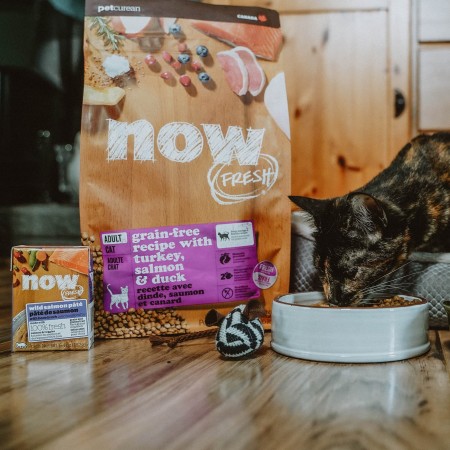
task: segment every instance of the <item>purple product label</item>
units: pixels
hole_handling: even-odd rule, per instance
[[[111,312],[121,312],[131,308],[151,309],[169,307],[216,303],[245,300],[259,297],[260,293],[252,278],[253,269],[257,263],[257,254],[253,224],[250,220],[224,223],[187,225],[117,231],[101,233],[101,238],[104,266],[104,310]]]

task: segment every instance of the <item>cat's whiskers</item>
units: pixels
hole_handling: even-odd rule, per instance
[[[354,304],[371,303],[394,294],[406,294],[410,293],[411,280],[416,276],[423,273],[423,269],[413,271],[401,276],[396,277],[392,277],[393,274],[401,269],[405,268],[410,262],[410,261],[402,265],[379,278],[365,288],[359,291],[359,296],[363,296]]]
[[[370,289],[365,290],[362,293],[362,297],[364,297],[385,294],[393,294],[406,293],[410,292],[410,283],[399,283],[394,281],[391,283],[383,283],[383,285],[377,286]]]
[[[372,292],[378,289],[383,288],[387,286],[396,287],[396,286],[401,287],[402,285],[407,286],[409,285],[412,278],[419,274],[423,273],[423,270],[416,270],[418,271],[411,272],[405,275],[395,278],[390,278],[380,282],[376,284],[372,284],[368,286],[359,292],[364,293]]]
[[[378,281],[383,279],[404,268],[409,264],[411,263],[411,261],[407,261],[407,262],[395,268],[389,272],[375,279],[369,286],[373,285]]]

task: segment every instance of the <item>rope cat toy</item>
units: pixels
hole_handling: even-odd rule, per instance
[[[206,316],[205,323],[208,326],[219,326],[215,339],[216,348],[223,357],[230,358],[241,358],[250,355],[256,351],[262,346],[264,339],[264,329],[260,319],[265,313],[263,306],[258,300],[250,300],[247,305],[243,304],[236,307],[225,316],[222,315],[215,310],[210,310]]]

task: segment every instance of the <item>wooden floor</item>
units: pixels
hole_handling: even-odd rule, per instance
[[[215,349],[211,338],[185,342],[170,350],[167,346],[152,347],[147,339],[98,341],[90,352],[0,353],[0,449],[126,449],[184,449],[263,449],[422,450],[450,449],[450,331],[433,331],[429,332],[433,348],[424,356],[401,362],[382,364],[338,364],[316,363],[281,356],[270,349],[270,334],[266,335],[265,346],[249,360],[225,361]],[[9,274],[3,270],[0,276],[1,339],[5,342],[9,337]]]

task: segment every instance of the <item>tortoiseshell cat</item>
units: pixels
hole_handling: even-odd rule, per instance
[[[343,306],[357,303],[388,274],[405,263],[411,251],[450,251],[450,133],[437,133],[430,136],[422,135],[415,138],[402,149],[390,165],[366,185],[341,197],[321,200],[295,196],[289,198],[310,215],[315,227],[314,236],[316,243],[314,259],[328,302]]]

